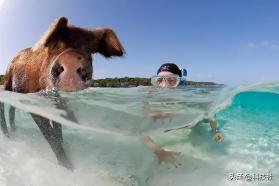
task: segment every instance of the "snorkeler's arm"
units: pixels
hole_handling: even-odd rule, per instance
[[[157,150],[157,151],[161,149],[161,147],[154,142],[149,136],[143,136],[145,137],[141,137],[141,139],[143,142],[145,144],[149,147],[155,151]]]
[[[207,119],[210,124],[211,128],[211,132],[213,137],[217,143],[220,143],[223,139],[223,137],[219,130],[217,126],[217,122],[216,117],[215,115],[213,119]]]
[[[217,128],[217,122],[215,117],[212,119],[208,119],[208,121],[210,124],[212,132],[215,132]]]
[[[177,161],[174,155],[180,155],[180,153],[171,151],[167,151],[162,148],[158,145],[148,136],[145,136],[141,137],[141,139],[145,145],[146,144],[149,147],[154,150],[154,152],[157,156],[159,159],[160,164],[162,162],[169,163],[173,164],[176,168],[180,165],[181,165],[181,163]]]

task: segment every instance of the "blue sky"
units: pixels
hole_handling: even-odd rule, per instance
[[[117,77],[129,76],[134,77],[149,77],[155,74],[161,63],[172,62],[184,67],[188,70],[188,79],[199,81],[212,81],[229,84],[236,83],[245,83],[271,81],[279,81],[279,0],[196,0],[178,1],[118,0],[67,1],[49,0],[0,0],[0,74],[4,73],[9,62],[19,50],[32,46],[46,30],[52,21],[59,16],[66,16],[71,24],[82,27],[90,28],[101,27],[110,27],[116,32],[126,51],[126,56],[122,58],[115,58],[108,60],[99,55],[93,55],[94,78]]]

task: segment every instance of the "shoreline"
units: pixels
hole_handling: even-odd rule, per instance
[[[91,81],[91,87],[101,87],[120,88],[125,88],[141,86],[152,86],[151,84],[151,80],[150,78],[134,77],[126,77],[116,78],[116,77],[114,78],[96,79]],[[186,80],[186,85],[195,86],[219,85],[218,83],[212,82],[200,82],[188,80]]]
[[[117,77],[113,78],[97,79],[91,80],[89,87],[99,87],[118,88],[127,88],[141,86],[152,86],[150,78],[134,77],[124,77],[118,78]],[[186,85],[193,86],[203,86],[220,85],[220,84],[213,82],[199,81],[201,82],[197,81],[186,80]],[[0,84],[0,90],[3,90],[4,76],[0,75],[1,79]]]

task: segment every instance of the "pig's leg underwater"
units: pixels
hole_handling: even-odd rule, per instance
[[[0,119],[1,129],[4,135],[8,137],[9,137],[8,130],[5,118],[4,105],[4,103],[0,102]]]
[[[63,139],[62,128],[61,124],[55,121],[51,121],[53,126],[51,126],[50,120],[46,118],[33,113],[31,113],[31,115],[37,125],[45,138],[51,147],[56,156],[58,163],[65,167],[69,169],[74,169],[74,167],[72,163],[66,154],[63,147]],[[56,108],[66,111],[66,115],[63,115],[64,118],[72,121],[77,122],[77,120],[71,110],[69,110],[64,100],[60,96],[56,91],[55,95],[43,94],[41,93],[40,95],[50,99],[55,104]],[[0,110],[1,124],[1,128],[3,132],[7,137],[8,135],[8,130],[4,114],[4,104],[0,102]],[[9,115],[9,119],[12,131],[15,131],[15,107],[11,106],[10,108]]]
[[[41,116],[35,114],[31,114],[32,117],[37,125],[40,129],[43,135],[51,147],[51,148],[55,154],[58,161],[58,163],[67,168],[72,170],[74,167],[72,163],[65,152],[62,143],[62,141],[57,135],[56,127],[52,127],[50,124],[50,120],[47,119]],[[61,131],[61,136],[62,134],[62,129]],[[59,123],[60,127],[62,126]]]

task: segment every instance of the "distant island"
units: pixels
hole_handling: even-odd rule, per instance
[[[147,86],[151,86],[151,80],[150,78],[130,77],[124,77],[122,78],[109,78],[92,80],[91,83],[91,87],[115,87],[115,88],[119,87],[130,88],[128,87]],[[208,85],[216,85],[216,83],[212,82],[203,82],[187,81],[187,85],[199,86]],[[4,76],[2,75],[0,75],[0,84],[1,86],[4,82]]]
[[[92,80],[92,82],[91,86],[94,87],[123,87],[128,88],[128,87],[147,86],[151,86],[151,80],[150,78],[130,77],[125,77],[121,78],[109,78]],[[198,86],[207,85],[216,85],[216,83],[212,82],[203,82],[187,81],[187,85],[194,85]]]

